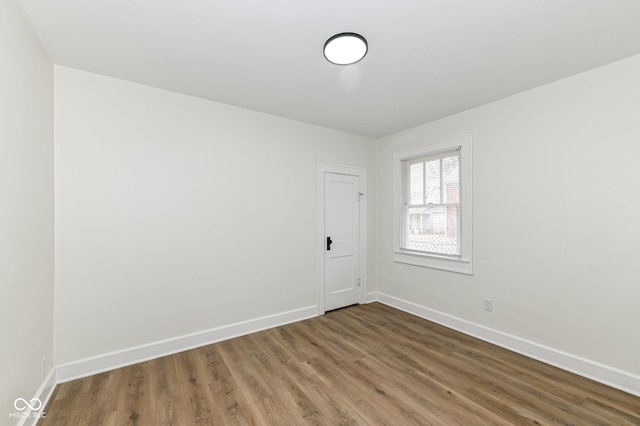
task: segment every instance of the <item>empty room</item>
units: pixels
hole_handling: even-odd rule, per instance
[[[142,1],[0,0],[0,425],[406,425],[640,425],[640,2],[635,0],[337,1]]]

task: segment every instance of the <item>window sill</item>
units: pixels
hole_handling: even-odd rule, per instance
[[[395,262],[430,268],[471,275],[473,274],[471,259],[457,259],[445,257],[408,252],[400,251],[394,251],[394,255],[393,259]]]

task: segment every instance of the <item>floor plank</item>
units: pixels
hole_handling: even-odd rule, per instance
[[[320,317],[272,329],[62,384],[57,387],[46,409],[47,416],[39,425],[376,425],[640,425],[640,398],[555,368],[378,303],[336,310]]]

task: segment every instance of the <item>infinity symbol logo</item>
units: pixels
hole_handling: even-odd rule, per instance
[[[28,401],[23,398],[17,398],[14,402],[14,406],[16,410],[20,411],[24,411],[28,408],[33,411],[39,410],[42,406],[42,402],[38,398],[34,398]]]

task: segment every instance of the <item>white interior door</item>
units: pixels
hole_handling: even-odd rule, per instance
[[[359,276],[360,254],[360,225],[359,176],[333,173],[326,172],[325,177],[325,204],[325,227],[325,287],[325,310],[330,310],[358,303],[360,299],[360,280]]]

